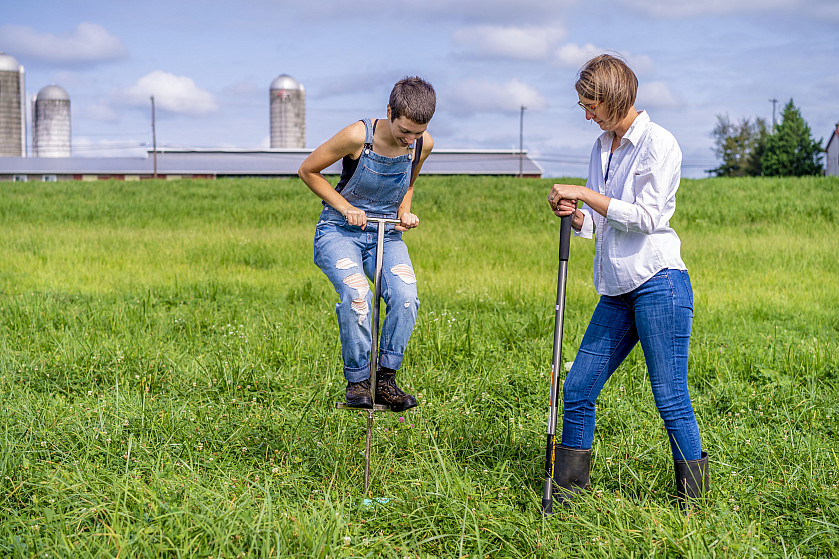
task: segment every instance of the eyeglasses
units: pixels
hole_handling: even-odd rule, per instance
[[[602,101],[589,105],[585,104],[580,101],[578,101],[578,105],[585,111],[586,111],[594,116],[596,108],[602,103]]]

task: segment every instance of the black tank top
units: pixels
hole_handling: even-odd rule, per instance
[[[352,177],[357,168],[359,159],[354,159],[349,155],[342,158],[342,170],[339,182],[335,190],[340,193]],[[416,167],[418,164],[422,152],[423,138],[421,135],[415,142],[414,153],[411,168],[411,177],[413,178]],[[373,133],[375,133],[376,126],[378,122],[378,118],[373,121]],[[365,144],[364,148],[372,150],[372,144]]]

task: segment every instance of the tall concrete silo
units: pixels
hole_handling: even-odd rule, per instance
[[[19,65],[15,58],[0,51],[0,157],[25,157],[26,151],[25,87],[23,66]]]
[[[32,140],[32,154],[36,157],[71,157],[71,133],[70,100],[68,93],[62,87],[55,85],[48,85],[40,90],[34,102],[33,111]]]
[[[281,74],[270,85],[270,128],[271,148],[305,148],[305,88],[289,75]]]

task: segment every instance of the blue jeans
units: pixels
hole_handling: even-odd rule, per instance
[[[367,280],[373,279],[375,272],[377,225],[369,222],[365,230],[321,220],[316,229],[314,248],[315,262],[331,281],[341,300],[336,306],[342,350],[344,377],[350,382],[359,382],[370,377],[371,326],[373,287]],[[379,346],[380,366],[396,370],[401,366],[405,350],[415,325],[419,303],[415,275],[402,234],[389,225],[384,237],[381,285],[381,291],[387,312],[382,328]]]
[[[619,296],[602,296],[594,312],[581,344],[579,351],[563,385],[564,408],[562,434],[562,445],[573,449],[590,449],[593,443],[596,400],[606,382],[639,341],[643,350],[655,402],[668,434],[673,458],[680,460],[695,460],[701,457],[700,435],[687,387],[688,353],[693,314],[693,296],[688,272],[683,270],[664,269],[633,291]]]

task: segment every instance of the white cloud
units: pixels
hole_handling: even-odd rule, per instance
[[[658,81],[656,82],[641,82],[638,89],[636,106],[640,109],[647,108],[673,108],[681,105],[680,101],[665,82]]]
[[[555,52],[555,61],[562,67],[579,69],[587,61],[597,55],[606,53],[622,57],[637,75],[647,74],[653,72],[654,66],[650,56],[616,52],[597,47],[590,43],[581,46],[574,43],[568,43],[558,48]]]
[[[498,56],[523,60],[540,60],[548,57],[554,44],[565,38],[566,34],[565,30],[559,25],[547,27],[520,27],[489,25],[478,25],[459,29],[454,33],[453,40],[455,44],[464,47],[466,53],[483,57],[494,57]]]
[[[150,97],[155,96],[155,108],[173,113],[195,116],[207,115],[218,111],[218,106],[212,94],[206,90],[199,88],[191,78],[156,70],[142,77],[132,86],[116,93],[117,99],[128,105],[146,107],[150,107]]]
[[[127,57],[127,52],[121,40],[100,25],[93,23],[81,23],[71,32],[56,35],[48,33],[39,33],[30,26],[6,25],[0,27],[0,42],[6,51],[22,57],[29,57],[39,61],[58,64],[85,64],[117,61]]]
[[[543,109],[547,107],[547,101],[541,93],[531,86],[516,79],[501,84],[482,80],[469,79],[459,83],[452,89],[452,105],[455,109],[467,112],[491,111],[518,111],[522,105],[530,109]]]
[[[580,68],[586,61],[600,53],[604,52],[604,49],[601,49],[590,43],[580,46],[574,43],[568,43],[558,48],[555,53],[556,59],[560,66],[570,68]]]

